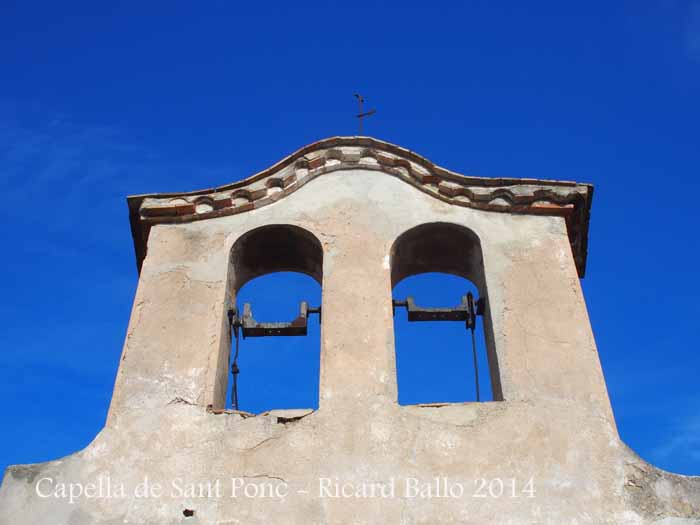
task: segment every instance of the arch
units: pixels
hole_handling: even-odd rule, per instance
[[[485,283],[483,267],[483,259],[480,240],[472,230],[454,223],[437,222],[418,225],[401,234],[394,242],[391,251],[391,271],[392,289],[399,282],[409,276],[431,272],[446,273],[463,277],[475,283],[481,293],[485,295]]]
[[[258,321],[289,322],[299,312],[299,301],[312,301],[311,306],[319,306],[321,293],[310,293],[310,288],[305,286],[306,294],[298,295],[299,273],[310,277],[322,287],[323,263],[323,248],[319,240],[310,232],[303,228],[288,224],[272,224],[255,228],[246,232],[235,241],[230,252],[228,286],[229,305],[242,312],[243,302],[250,302]],[[292,341],[285,337],[254,337],[241,344],[240,367],[236,366],[237,370],[245,370],[240,377],[267,381],[256,385],[255,391],[269,394],[270,379],[277,377],[274,381],[280,392],[284,392],[284,380],[290,378],[295,363],[299,366],[298,371],[308,373],[311,361],[297,362],[289,352],[294,348],[300,350],[300,341]],[[216,388],[216,398],[217,408],[226,406],[229,395],[231,374],[234,356],[231,346],[232,341],[228,338],[228,349],[222,354]],[[320,356],[320,336],[318,332],[318,319],[314,319],[313,324],[309,323],[309,336],[308,343],[303,345],[305,350],[312,350],[311,360]],[[259,278],[272,279],[275,289],[273,293],[260,287]],[[281,348],[280,359],[259,358]],[[287,406],[282,395],[278,400],[280,406],[269,406],[268,409],[287,408],[300,408]],[[245,402],[248,407],[256,407],[262,402],[262,398],[251,403]],[[241,293],[246,294],[242,301],[238,300]],[[255,358],[245,361],[254,355],[246,352],[255,352]],[[267,400],[274,403],[271,396],[267,394]],[[310,378],[305,384],[312,388]],[[318,399],[318,387],[313,393]],[[318,368],[314,373],[318,379]]]
[[[232,289],[236,291],[249,281],[255,278],[271,273],[288,271],[303,273],[313,277],[320,285],[322,281],[323,257],[323,249],[319,240],[307,230],[297,226],[285,224],[277,224],[258,227],[244,234],[234,243],[231,253],[232,277]]]
[[[468,280],[478,289],[478,295],[485,301],[482,321],[484,345],[488,363],[492,400],[503,400],[498,363],[492,327],[481,242],[477,234],[469,228],[458,224],[445,222],[422,223],[397,236],[390,251],[391,277],[392,290],[399,283],[408,277],[424,274],[440,273],[454,275]],[[455,290],[455,304],[445,306],[455,306],[467,290]]]

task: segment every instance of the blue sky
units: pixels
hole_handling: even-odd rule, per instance
[[[700,393],[698,389],[698,227],[700,87],[700,1],[651,0],[610,2],[456,2],[318,3],[156,2],[1,2],[0,7],[0,181],[3,238],[0,352],[1,400],[0,466],[48,460],[85,447],[103,425],[137,279],[124,196],[134,193],[189,190],[239,180],[317,138],[356,133],[354,91],[362,92],[379,112],[367,122],[365,133],[410,148],[455,171],[474,175],[571,179],[595,184],[588,269],[583,285],[621,437],[640,455],[665,469],[700,475]],[[260,318],[291,316],[298,298],[319,294],[316,285],[299,279],[288,281],[284,311],[270,308],[270,286],[251,282],[246,291],[260,307]],[[401,285],[428,303],[457,303],[453,289],[438,289],[429,275]],[[251,400],[255,363],[249,362],[242,383],[242,403],[258,409],[272,399]],[[306,389],[299,402],[315,395],[304,379],[267,392],[272,396]],[[399,382],[409,384],[417,366],[399,353]],[[310,347],[305,350],[306,378],[317,379],[317,362]],[[464,334],[444,328],[444,342],[462,346]],[[457,375],[442,395],[460,397]],[[403,400],[423,395],[408,389]]]

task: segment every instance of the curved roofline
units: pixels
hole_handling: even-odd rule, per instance
[[[131,225],[139,271],[146,254],[147,240],[151,225],[162,223],[183,223],[242,213],[277,201],[322,174],[340,170],[357,169],[376,170],[398,178],[442,201],[455,205],[497,212],[508,213],[562,216],[566,218],[569,236],[579,275],[583,278],[586,263],[588,229],[593,189],[592,185],[566,181],[513,178],[494,178],[465,176],[438,166],[424,157],[408,149],[370,137],[356,136],[340,136],[320,140],[301,148],[270,167],[242,180],[216,187],[181,193],[159,193],[128,196]]]

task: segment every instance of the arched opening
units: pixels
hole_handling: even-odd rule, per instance
[[[271,225],[255,229],[245,234],[234,244],[231,257],[232,346],[229,362],[229,386],[226,393],[226,407],[257,413],[273,409],[318,408],[318,384],[320,360],[320,315],[311,315],[315,307],[320,307],[323,254],[321,243],[310,233],[299,227],[288,225]],[[303,304],[308,306],[301,316]]]
[[[257,228],[245,234],[237,240],[232,249],[232,284],[235,291],[240,290],[249,280],[264,275],[276,272],[298,272],[311,276],[320,285],[322,281],[323,250],[319,240],[309,232],[300,227],[289,225],[270,225]]]
[[[397,238],[391,252],[391,269],[394,304],[394,316],[399,402],[406,404],[502,400],[496,355],[493,343],[481,245],[475,233],[465,227],[449,223],[429,223],[412,228]]]

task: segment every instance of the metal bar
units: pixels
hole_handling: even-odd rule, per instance
[[[413,298],[409,296],[405,301],[393,300],[394,312],[396,307],[406,307],[409,321],[467,321],[469,317],[469,310],[467,300],[467,296],[463,296],[459,305],[452,308],[426,308],[417,306]]]
[[[298,316],[290,322],[259,322],[254,319],[250,303],[245,303],[243,309],[243,315],[239,316],[236,309],[229,310],[229,319],[233,326],[240,327],[243,337],[288,336],[303,336],[307,335],[308,323],[308,316],[312,314],[318,314],[321,321],[321,306],[317,307],[309,307],[305,301],[300,302],[300,312]]]
[[[231,399],[233,410],[239,410],[239,404],[237,384],[238,376],[240,370],[237,363],[239,352],[239,331],[240,325],[234,321],[235,317],[235,310],[229,310],[229,318],[231,321],[231,327],[235,340],[235,353],[233,358],[231,367],[232,377],[232,384]]]
[[[468,293],[467,295],[462,296],[460,304],[455,307],[447,307],[427,308],[416,305],[415,300],[410,296],[403,300],[392,300],[392,305],[394,316],[397,308],[403,307],[407,309],[409,321],[466,321],[468,329],[475,322],[476,316],[483,315],[484,303],[482,298],[474,301],[472,294]]]
[[[397,308],[404,307],[407,309],[407,316],[409,321],[464,321],[466,329],[470,331],[475,382],[476,401],[480,401],[480,388],[477,351],[475,333],[477,316],[484,314],[485,306],[483,297],[475,301],[472,293],[470,291],[467,295],[462,296],[460,304],[453,308],[423,308],[416,305],[414,299],[410,296],[403,300],[392,300],[392,305],[394,316]]]
[[[478,314],[478,308],[475,304],[473,295],[470,291],[467,295],[468,317],[466,324],[467,329],[471,331],[472,352],[474,368],[475,378],[476,402],[480,401],[480,386],[479,379],[478,362],[475,336],[476,322],[476,317]]]
[[[479,378],[478,363],[474,327],[471,330],[471,335],[472,349],[474,368],[475,375],[476,397],[476,401],[479,402],[480,400],[480,387]]]

